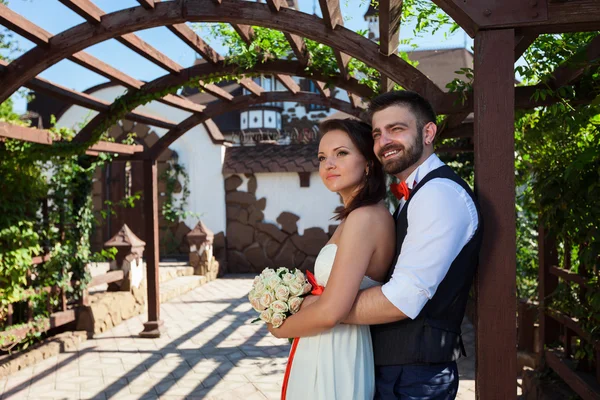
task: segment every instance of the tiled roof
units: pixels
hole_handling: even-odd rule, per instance
[[[317,157],[318,147],[318,143],[309,143],[307,144],[277,145],[275,144],[261,144],[254,146],[248,146],[230,147],[226,148],[225,158],[223,168],[223,173],[258,173],[281,172],[312,172],[318,170],[318,162]]]

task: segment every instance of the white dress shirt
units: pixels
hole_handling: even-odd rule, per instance
[[[474,202],[465,190],[454,181],[444,178],[436,178],[421,187],[411,200],[407,210],[408,228],[394,272],[389,282],[382,286],[383,293],[390,302],[411,319],[416,318],[429,299],[433,297],[439,285],[444,278],[455,258],[473,236],[478,226],[478,217]],[[434,153],[405,180],[410,190],[431,171],[445,165]],[[401,200],[399,207],[404,207],[406,200]]]

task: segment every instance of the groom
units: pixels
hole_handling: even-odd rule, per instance
[[[461,324],[478,260],[482,234],[480,213],[476,199],[467,184],[434,154],[433,144],[437,131],[435,114],[429,102],[416,93],[408,91],[396,91],[380,95],[371,101],[369,111],[372,118],[374,149],[386,172],[397,177],[401,182],[399,191],[404,194],[394,215],[396,222],[396,256],[385,284],[359,292],[353,307],[345,323],[371,325],[376,371],[376,399],[455,399],[458,387],[458,374],[456,360],[465,353],[461,337]]]

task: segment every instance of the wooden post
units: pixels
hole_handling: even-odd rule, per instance
[[[539,337],[541,349],[540,355],[543,360],[545,346],[549,343],[555,342],[558,338],[560,330],[560,326],[557,321],[552,318],[547,317],[545,313],[546,305],[546,298],[555,291],[558,285],[558,277],[550,272],[550,267],[554,265],[558,265],[558,260],[557,247],[555,239],[547,233],[543,226],[540,224],[538,232],[539,281],[538,285],[539,303]]]
[[[514,152],[514,29],[480,31],[475,35],[474,86],[474,100],[475,184],[484,224],[484,234],[476,285],[477,294],[476,391],[478,398],[487,400],[516,398],[517,385],[516,278],[516,230]]]
[[[140,334],[141,337],[154,338],[160,337],[160,328],[164,322],[160,318],[159,273],[159,245],[158,210],[158,192],[157,169],[157,161],[153,159],[144,160],[144,197],[145,231],[146,252],[147,284],[148,320],[144,325],[144,329]]]

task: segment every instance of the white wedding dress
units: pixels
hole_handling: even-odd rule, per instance
[[[371,338],[369,326],[339,324],[332,329],[314,336],[300,338],[292,363],[286,394],[286,400],[304,400],[308,398],[318,400],[371,400],[375,392],[374,362]],[[322,248],[315,262],[315,277],[319,285],[326,286],[330,275],[337,250],[337,245],[329,244]],[[364,276],[360,286],[361,290],[382,284]]]

